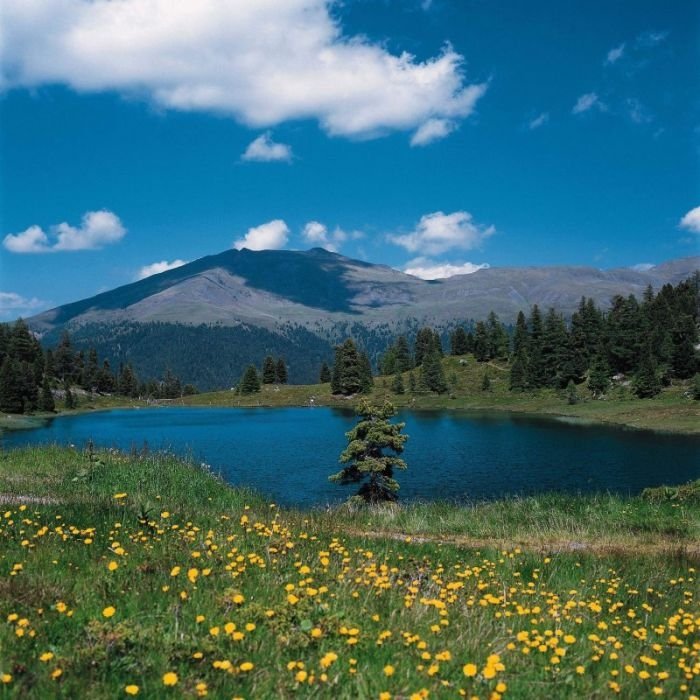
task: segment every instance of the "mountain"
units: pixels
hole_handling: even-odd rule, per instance
[[[114,362],[130,361],[141,375],[159,375],[167,366],[204,389],[236,382],[244,365],[252,361],[259,362],[265,353],[286,356],[292,381],[314,381],[320,362],[331,359],[333,343],[352,334],[375,356],[397,332],[412,332],[425,323],[447,330],[458,323],[482,319],[493,309],[505,323],[513,322],[519,310],[527,311],[534,303],[571,315],[583,295],[592,298],[604,308],[615,294],[640,296],[650,283],[656,290],[666,283],[676,284],[700,269],[700,256],[671,261],[645,270],[626,268],[607,270],[583,267],[488,268],[442,280],[424,281],[385,266],[355,260],[318,248],[307,251],[225,251],[96,296],[49,310],[27,320],[31,328],[51,344],[67,328],[78,346],[94,344]]]

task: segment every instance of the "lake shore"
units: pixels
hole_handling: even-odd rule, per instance
[[[613,388],[603,400],[593,398],[584,385],[577,387],[579,398],[576,404],[569,404],[563,392],[546,389],[533,393],[516,393],[509,391],[507,366],[494,363],[480,364],[472,361],[462,364],[459,358],[448,357],[443,360],[446,376],[453,379],[451,389],[443,395],[420,392],[396,394],[389,390],[392,377],[377,377],[370,399],[376,402],[389,400],[399,409],[422,410],[494,411],[537,415],[582,423],[601,424],[667,433],[700,435],[700,403],[688,397],[688,386],[680,384],[665,388],[657,397],[650,399],[637,399],[623,386]],[[322,406],[353,409],[361,397],[345,397],[332,395],[329,384],[303,385],[273,385],[263,385],[259,393],[242,395],[230,390],[207,392],[177,399],[151,402],[112,396],[80,397],[81,403],[76,410],[36,416],[0,416],[0,432],[31,427],[34,420],[42,420],[55,416],[115,408],[170,406],[247,407],[285,407]],[[482,391],[481,386],[485,372],[489,372],[490,391]],[[408,386],[409,379],[406,373],[403,383]]]
[[[509,391],[509,367],[504,363],[477,363],[471,358],[445,357],[442,364],[451,389],[441,395],[424,392],[410,392],[408,372],[401,377],[407,392],[399,395],[390,391],[392,377],[377,377],[370,398],[377,403],[389,399],[397,408],[416,410],[453,410],[496,411],[548,416],[555,418],[680,434],[700,434],[700,403],[686,396],[689,388],[684,384],[667,387],[654,399],[637,399],[625,385],[612,387],[604,400],[594,399],[584,384],[577,387],[578,401],[570,405],[564,393],[547,388],[534,393]],[[247,407],[254,406],[311,406],[354,407],[360,397],[345,397],[332,395],[329,384],[311,385],[263,385],[259,393],[244,395],[231,391],[210,392],[183,398],[182,405]],[[485,373],[489,376],[490,388],[487,392],[481,388]]]

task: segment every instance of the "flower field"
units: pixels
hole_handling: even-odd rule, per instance
[[[230,489],[204,471],[169,457],[109,454],[47,448],[2,454],[0,464],[0,697],[289,698],[376,698],[381,700],[435,698],[697,698],[700,693],[700,609],[698,605],[697,558],[692,552],[600,553],[591,550],[557,551],[519,546],[472,548],[423,539],[415,532],[389,536],[365,535],[341,511],[304,513],[285,511],[244,490]],[[698,524],[698,506],[670,507],[658,504],[658,516]]]

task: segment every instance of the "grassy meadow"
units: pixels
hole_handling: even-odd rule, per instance
[[[424,698],[694,698],[700,694],[700,615],[698,583],[700,516],[699,487],[656,491],[643,498],[546,496],[461,506],[446,504],[417,504],[370,509],[284,510],[249,491],[229,488],[214,475],[167,455],[85,452],[53,446],[0,453],[0,698],[182,698],[361,698],[418,700]]]
[[[615,424],[630,427],[684,433],[700,433],[700,404],[687,396],[689,387],[682,383],[665,389],[654,399],[638,399],[625,387],[611,388],[605,400],[594,400],[584,383],[576,388],[580,399],[574,404],[569,404],[564,393],[545,388],[536,392],[510,392],[509,387],[509,364],[504,362],[477,363],[472,356],[443,358],[443,366],[450,389],[447,394],[440,395],[428,392],[409,392],[409,373],[402,376],[406,391],[403,395],[391,392],[392,377],[376,377],[371,399],[380,402],[386,398],[399,408],[432,409],[497,410],[561,416],[580,421]],[[308,405],[353,406],[356,400],[332,395],[329,384],[312,385],[263,385],[260,393],[241,395],[232,391],[209,392],[182,398],[176,404],[211,406],[301,406]],[[490,389],[484,392],[482,385],[485,373],[489,377]]]

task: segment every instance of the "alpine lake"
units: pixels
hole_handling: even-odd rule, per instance
[[[648,486],[679,485],[700,476],[700,440],[697,436],[677,435],[575,423],[569,421],[498,412],[404,411],[393,420],[405,422],[404,434],[410,435],[403,454],[409,469],[397,472],[401,500],[445,500],[462,502],[552,491],[572,493],[601,492],[636,494]],[[128,451],[165,450],[206,465],[230,484],[251,487],[284,506],[325,506],[344,500],[354,489],[329,482],[328,476],[340,469],[338,458],[347,443],[345,434],[356,423],[354,412],[329,408],[181,408],[169,407],[102,411],[57,417],[36,428],[9,432],[0,437],[2,450],[49,442],[83,449],[91,442],[97,447]]]

